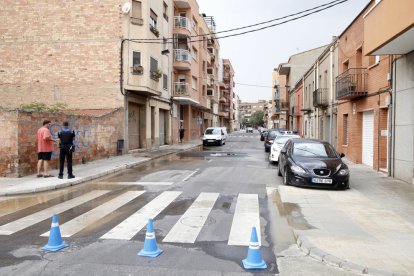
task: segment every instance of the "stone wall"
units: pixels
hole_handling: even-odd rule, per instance
[[[76,151],[73,156],[75,164],[108,157],[117,154],[117,143],[118,139],[124,139],[124,113],[123,109],[114,109],[112,110],[101,110],[99,115],[77,115],[61,113],[45,113],[14,111],[0,111],[0,119],[4,130],[0,136],[0,176],[17,177],[35,173],[37,160],[37,150],[36,135],[37,131],[42,125],[43,120],[48,119],[52,121],[51,131],[53,138],[57,138],[57,133],[62,127],[64,121],[68,121],[71,127],[76,133],[75,143],[76,147]],[[52,157],[51,168],[58,168],[59,150],[56,144]]]

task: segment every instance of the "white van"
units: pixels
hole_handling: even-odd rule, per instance
[[[227,128],[225,127],[221,127],[224,133],[226,140],[228,135],[227,132]]]
[[[210,127],[206,129],[203,136],[203,145],[206,146],[210,144],[215,144],[220,146],[224,144],[225,144],[227,135],[224,133],[228,133],[221,127]]]

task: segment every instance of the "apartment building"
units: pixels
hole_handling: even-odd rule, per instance
[[[48,105],[59,103],[66,103],[68,109],[96,110],[121,110],[118,124],[124,135],[125,149],[151,148],[171,142],[170,131],[171,123],[169,112],[171,108],[168,64],[172,62],[171,57],[163,56],[162,51],[165,47],[162,38],[172,38],[171,22],[173,13],[173,1],[131,1],[122,5],[117,1],[103,0],[98,3],[84,1],[54,2],[42,0],[33,5],[19,1],[4,7],[0,12],[3,20],[0,24],[2,34],[0,48],[2,59],[1,67],[0,100],[3,107],[16,108],[25,103],[38,102]],[[161,39],[150,44],[142,40]]]
[[[388,117],[384,118],[385,113],[385,109],[378,109],[381,111],[380,136],[387,145],[387,164],[388,174],[405,181],[414,184],[414,80],[413,76],[414,60],[414,19],[412,12],[414,9],[414,2],[410,0],[393,1],[391,0],[384,0],[380,1],[372,1],[363,16],[363,32],[364,38],[363,51],[369,58],[374,59],[379,55],[382,63],[384,55],[390,55],[391,72],[385,78],[390,79],[391,87],[388,93],[380,98],[385,98],[381,105],[388,106]],[[384,129],[387,121],[388,127]],[[383,80],[383,73],[380,80]],[[385,166],[384,162],[380,165]],[[382,142],[379,146],[383,146]],[[382,153],[381,157],[386,153]]]
[[[297,95],[304,89],[297,86],[299,82],[303,81],[303,76],[305,72],[309,69],[316,59],[324,50],[327,47],[325,46],[320,47],[303,52],[293,55],[289,58],[288,62],[279,64],[277,70],[278,76],[285,76],[286,79],[285,84],[287,94],[286,98],[289,104],[287,123],[287,128],[290,130],[294,130],[298,131],[299,124],[302,124],[303,120],[303,116],[309,112],[309,110],[299,110],[299,101],[303,101],[303,95]]]
[[[287,129],[288,116],[289,106],[289,102],[287,97],[286,76],[284,75],[279,75],[279,74],[276,68],[272,73],[272,100],[271,115],[270,120],[271,118],[270,128],[278,128]]]
[[[173,72],[173,92],[172,94],[174,103],[173,122],[174,141],[178,140],[178,130],[181,124],[185,130],[184,140],[190,140],[200,138],[205,128],[212,126],[217,119],[217,113],[213,111],[219,108],[214,104],[218,103],[218,85],[217,81],[218,75],[218,67],[219,45],[213,34],[210,34],[215,31],[215,24],[213,16],[200,15],[198,4],[195,0],[189,0],[187,1],[174,1],[174,24],[173,33],[174,37],[173,48],[174,53]]]
[[[335,89],[335,81],[338,74],[338,45],[337,38],[333,37],[331,44],[326,47],[320,56],[316,59],[314,63],[304,75],[303,80],[304,84],[303,99],[303,108],[305,116],[303,122],[303,131],[304,137],[324,140],[329,142],[336,147],[337,145],[337,129],[336,125],[337,119],[335,99],[334,95]]]
[[[232,65],[229,59],[222,59],[222,80],[220,84],[219,107],[220,125],[226,127],[230,131],[234,129],[235,113],[235,104],[233,100],[234,98],[234,90],[233,92],[234,84],[234,75],[235,73]]]
[[[390,57],[386,55],[379,55],[367,56],[364,50],[364,15],[375,5],[374,1],[368,4],[346,29],[339,35],[338,46],[338,75],[336,79],[336,98],[338,102],[338,150],[345,153],[348,159],[356,163],[361,163],[378,170],[387,170],[388,134],[388,105],[391,86],[389,81],[390,67]]]
[[[267,105],[267,101],[265,100],[259,100],[256,102],[241,102],[239,103],[239,107],[241,123],[243,127],[246,127],[246,125],[249,125],[249,121],[252,114],[258,111],[263,111],[265,106]]]

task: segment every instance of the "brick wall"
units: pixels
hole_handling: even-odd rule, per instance
[[[12,175],[17,173],[18,165],[18,141],[17,137],[18,129],[18,112],[16,111],[5,112],[0,110],[0,124],[1,128],[0,137],[0,176]]]
[[[61,113],[44,113],[13,111],[4,111],[0,112],[0,119],[4,126],[3,131],[0,137],[0,158],[1,162],[0,169],[0,176],[16,177],[34,173],[36,169],[37,155],[36,132],[42,125],[43,119],[48,119],[52,121],[52,125],[51,130],[53,137],[57,139],[57,132],[61,129],[63,121],[68,121],[71,128],[75,130],[76,136],[76,151],[73,156],[75,165],[85,161],[89,161],[116,155],[117,139],[124,139],[123,109],[115,109],[100,116],[78,115],[72,115]],[[51,168],[58,168],[59,150],[57,145],[52,155]]]
[[[64,1],[42,0],[36,2],[19,0],[15,1],[3,0],[0,12],[0,55],[2,59],[0,66],[0,105],[9,108],[14,108],[23,103],[38,101],[49,104],[60,102],[66,102],[70,108],[110,108],[123,106],[123,102],[119,90],[119,84],[120,63],[119,59],[121,31],[120,16],[120,7],[121,1],[105,0],[95,1]]]

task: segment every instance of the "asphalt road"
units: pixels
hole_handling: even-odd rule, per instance
[[[229,136],[227,143],[221,147],[213,146],[161,158],[104,179],[61,190],[29,196],[21,196],[15,202],[17,212],[0,212],[0,275],[138,275],[234,275],[251,273],[244,269],[241,262],[247,255],[252,226],[257,227],[262,257],[267,265],[267,269],[254,272],[263,274],[298,275],[353,275],[352,273],[341,271],[312,260],[297,249],[291,227],[307,228],[306,221],[292,221],[287,219],[295,210],[295,206],[282,206],[276,187],[282,183],[277,175],[276,166],[269,164],[267,156],[257,133],[235,133]],[[53,213],[59,213],[60,232],[70,247],[55,253],[48,253],[39,249],[48,242],[48,233]],[[156,258],[141,257],[136,254],[143,248],[147,221],[150,216],[153,220],[158,247],[164,252]]]

